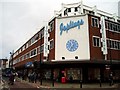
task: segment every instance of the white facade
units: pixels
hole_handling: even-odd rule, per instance
[[[66,61],[67,60],[75,60],[76,55],[78,58],[78,60],[89,60],[90,58],[89,40],[88,24],[88,15],[82,15],[80,16],[69,17],[57,18],[56,21],[56,25],[55,38],[56,36],[55,43],[55,60],[65,60],[61,57],[64,57]],[[68,48],[70,47],[67,47],[67,43],[69,40],[73,40],[77,41],[78,45],[78,47],[76,47],[76,50],[72,49],[75,51],[69,51]],[[61,32],[61,25],[64,25],[62,26],[67,28],[64,28]],[[61,24],[62,23],[64,24]]]
[[[117,22],[117,19],[120,19],[120,2],[119,0],[118,7],[118,13],[119,17],[115,14],[111,14],[100,10],[96,8],[98,7],[97,6],[91,7],[84,5],[82,1],[81,2],[69,4],[63,4],[62,2],[62,9],[59,11],[55,11],[55,17],[62,17],[73,16],[87,14],[91,14],[99,17],[104,16],[105,16],[105,19],[109,19],[109,20]],[[78,10],[75,10],[76,9]]]

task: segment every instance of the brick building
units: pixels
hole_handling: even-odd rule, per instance
[[[15,51],[12,59],[10,60],[13,60],[13,65],[17,70],[21,70],[27,74],[29,73],[29,71],[34,69],[38,72],[42,71],[42,78],[51,79],[51,74],[56,80],[60,80],[61,77],[66,77],[66,80],[69,81],[71,76],[75,81],[79,80],[83,80],[84,82],[97,80],[99,75],[101,75],[101,79],[106,82],[109,78],[109,75],[111,71],[114,73],[114,79],[116,80],[120,80],[120,66],[119,68],[120,62],[120,18],[112,14],[99,10],[98,10],[96,6],[92,7],[87,6],[82,4],[82,2],[78,3],[68,4],[62,4],[62,8],[60,11],[56,11],[55,14],[54,18],[51,19],[48,23],[48,25],[44,26],[33,36],[16,51]]]

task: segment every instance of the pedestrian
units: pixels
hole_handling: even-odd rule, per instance
[[[110,82],[110,86],[113,85],[113,73],[111,72],[109,76]]]
[[[15,72],[11,71],[9,78],[9,84],[12,85],[14,84],[15,76]]]
[[[37,75],[36,72],[33,73],[34,77],[34,81],[36,84],[37,79]]]
[[[33,71],[30,75],[31,82],[34,83],[34,73]]]
[[[30,83],[31,81],[31,73],[29,71],[28,75],[28,79]]]

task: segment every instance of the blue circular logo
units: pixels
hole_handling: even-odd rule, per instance
[[[66,46],[67,50],[71,52],[73,52],[77,50],[78,46],[78,42],[76,40],[72,39],[68,41],[67,40]]]

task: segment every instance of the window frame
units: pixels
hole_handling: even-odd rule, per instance
[[[54,39],[52,39],[48,42],[50,42],[49,49],[50,50],[54,48]],[[51,43],[52,41],[52,45],[51,47]]]
[[[95,17],[92,17],[91,19],[91,23],[92,27],[96,27],[99,28],[99,19]],[[94,21],[97,20],[97,22]]]
[[[93,35],[92,40],[93,47],[101,47],[101,44],[100,37],[96,36],[94,36]],[[97,38],[99,41],[99,43],[97,43]],[[96,39],[94,43],[94,37]],[[95,45],[95,43],[96,43],[96,44]],[[99,45],[98,46],[98,44],[99,44]]]

